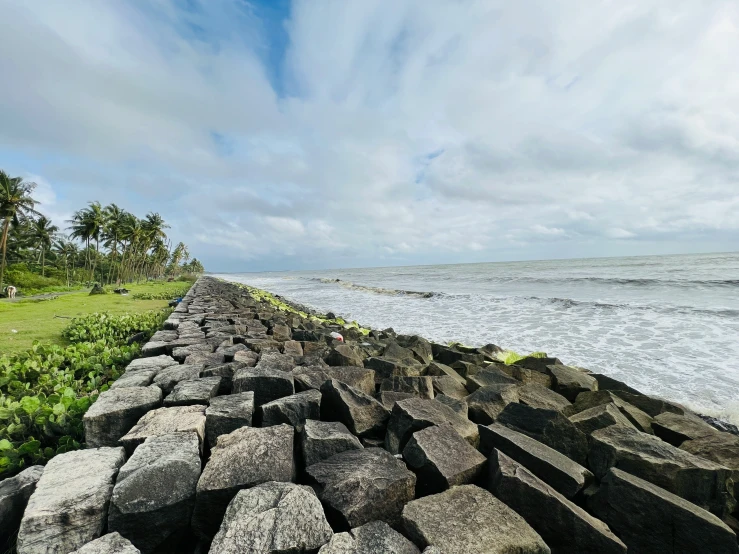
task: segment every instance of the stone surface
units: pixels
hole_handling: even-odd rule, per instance
[[[179,382],[200,378],[200,372],[206,367],[202,364],[186,364],[184,365],[170,366],[158,372],[153,381],[154,384],[161,388],[165,395],[170,393]]]
[[[534,474],[567,498],[573,498],[593,481],[593,473],[561,453],[525,435],[498,424],[487,426],[480,426],[480,451],[486,455],[490,455],[495,448],[523,465]]]
[[[487,368],[481,370],[474,375],[471,376],[466,379],[466,388],[471,393],[482,387],[508,384],[518,386],[522,383],[497,368]]]
[[[87,411],[83,417],[86,444],[91,447],[117,446],[119,441],[138,421],[145,413],[162,405],[162,392],[159,387],[149,386],[111,389],[100,394],[98,398]]]
[[[12,533],[16,531],[19,525],[24,511],[31,495],[34,491],[45,467],[38,465],[27,468],[15,476],[0,481],[0,547],[4,544],[4,540]]]
[[[708,435],[692,440],[686,441],[681,444],[680,449],[705,459],[710,460],[730,469],[734,472],[734,498],[739,501],[739,436],[734,435],[727,433],[716,433],[718,434]]]
[[[284,397],[262,405],[261,410],[261,426],[264,427],[285,423],[297,428],[301,427],[304,423],[306,419],[319,419],[322,394],[316,390],[310,390]]]
[[[333,532],[326,519],[320,502],[311,488],[284,482],[268,482],[250,489],[239,491],[227,507],[222,524],[211,545],[210,552],[214,554],[240,554],[244,553],[263,554],[314,552],[331,539]]]
[[[414,433],[403,450],[403,458],[407,464],[417,475],[416,496],[423,496],[440,492],[456,485],[473,483],[480,477],[486,462],[486,458],[457,433],[449,422],[441,425],[429,427]]]
[[[571,401],[575,401],[577,395],[582,392],[598,390],[598,383],[596,379],[579,369],[562,365],[551,365],[547,367],[548,373],[553,377],[553,387],[555,391]]]
[[[434,396],[433,383],[430,377],[426,376],[413,377],[405,376],[392,376],[394,377],[383,379],[381,386],[381,391],[388,391],[404,393],[408,393],[418,397],[432,399]]]
[[[291,371],[294,377],[296,390],[301,391],[311,389],[319,390],[324,382],[333,379],[340,381],[362,392],[371,396],[375,393],[375,372],[370,369],[359,367],[323,367],[310,366],[306,367],[296,367]]]
[[[412,435],[417,431],[433,425],[438,425],[449,422],[462,437],[475,448],[479,443],[479,433],[475,424],[458,414],[448,406],[437,401],[417,398],[411,398],[395,404],[388,422],[385,443],[386,450],[396,455],[401,452]]]
[[[159,355],[159,356],[140,358],[131,361],[124,371],[127,373],[131,373],[136,371],[153,369],[157,371],[173,365],[178,365],[178,361],[167,355]]]
[[[468,405],[466,401],[457,399],[443,394],[439,394],[434,397],[435,400],[449,407],[461,416],[468,419]]]
[[[576,552],[584,552],[608,554],[626,554],[626,546],[613,534],[605,523],[593,517],[559,493],[520,464],[497,450],[493,450],[489,462],[490,482],[490,490],[501,500],[523,517],[532,528],[540,535],[555,554],[566,554]]]
[[[463,383],[454,378],[447,375],[437,376],[432,377],[432,382],[435,394],[435,396],[442,394],[457,399],[464,399],[469,393]]]
[[[674,446],[679,446],[687,440],[692,440],[714,435],[719,433],[719,431],[699,418],[695,416],[690,417],[670,412],[666,412],[656,416],[651,424],[655,435]]]
[[[391,525],[397,525],[404,505],[414,498],[416,476],[406,468],[405,464],[384,450],[377,448],[366,448],[358,450],[346,450],[307,468],[306,472],[319,497],[326,507],[326,514],[334,521],[334,529],[357,527],[375,520],[383,521]]]
[[[262,370],[289,372],[296,366],[295,359],[289,355],[281,354],[278,352],[268,352],[266,353],[262,353],[258,362],[255,368]]]
[[[487,491],[474,485],[462,485],[438,494],[412,501],[405,506],[402,515],[403,524],[408,536],[420,547],[435,546],[445,554],[549,554],[550,550],[539,535],[514,511]]]
[[[535,383],[531,383],[523,386],[519,387],[518,392],[520,403],[536,408],[541,408],[553,410],[562,411],[571,405],[570,401],[560,394],[544,386]]]
[[[343,423],[337,422],[326,422],[307,419],[300,435],[300,442],[304,466],[307,467],[329,458],[338,453],[347,450],[362,449],[363,447],[359,440],[351,433]]]
[[[292,481],[296,473],[293,454],[293,427],[286,425],[279,425],[265,428],[242,427],[227,435],[220,436],[197,484],[196,505],[192,520],[193,528],[200,534],[206,537],[211,537],[217,532],[228,504],[239,490],[270,481]]]
[[[252,419],[254,408],[254,393],[250,391],[213,398],[205,412],[206,419],[205,428],[205,433],[208,443],[211,448],[215,445],[219,436],[227,434],[241,427],[252,425]]]
[[[88,543],[79,549],[69,554],[140,554],[140,550],[133,545],[129,540],[123,537],[118,532],[113,532],[105,535]]]
[[[154,368],[149,369],[143,369],[136,371],[126,372],[109,386],[110,389],[134,387],[146,387],[150,385],[158,370]]]
[[[462,377],[452,368],[444,364],[437,362],[433,361],[426,367],[426,375],[431,376],[448,376],[452,378],[460,384],[465,385],[466,380]]]
[[[253,391],[255,407],[259,407],[264,404],[280,398],[294,394],[294,384],[292,374],[277,369],[261,367],[258,366],[254,368],[247,367],[239,369],[234,375],[232,388],[234,393]]]
[[[420,554],[419,550],[412,542],[383,522],[379,521],[374,521],[345,532],[335,534],[328,543],[319,549],[319,554]]]
[[[186,529],[189,525],[195,498],[196,487],[200,474],[199,438],[194,432],[163,435],[149,438],[138,447],[119,472],[109,505],[108,530],[119,532],[143,552],[151,552],[164,543],[173,535]]]
[[[634,394],[623,391],[616,391],[615,394],[619,397],[643,411],[653,418],[664,412],[670,412],[682,415],[685,413],[683,408],[675,404],[662,399],[642,394]]]
[[[613,403],[608,403],[585,410],[569,417],[570,421],[574,423],[579,430],[588,435],[597,430],[613,425],[620,425],[633,428],[635,427],[630,422]]]
[[[470,420],[476,423],[485,425],[495,422],[499,415],[508,404],[518,402],[518,386],[504,383],[496,385],[489,385],[478,388],[471,394],[465,398],[468,408],[468,416]]]
[[[409,393],[398,392],[388,391],[381,391],[379,395],[379,400],[387,409],[391,411],[396,403],[403,400],[410,398],[416,397],[416,395]]]
[[[575,402],[569,407],[564,410],[564,413],[569,416],[597,406],[612,403],[616,406],[627,419],[631,422],[634,427],[641,431],[649,434],[653,434],[652,425],[653,419],[646,413],[625,401],[614,393],[610,391],[598,391],[596,392],[586,392],[579,394]]]
[[[321,388],[322,397],[321,406],[321,419],[325,421],[340,421],[346,425],[354,435],[363,436],[383,435],[390,412],[377,400],[339,381],[333,379],[324,383]]]
[[[588,505],[590,510],[609,525],[628,547],[629,552],[640,553],[709,554],[739,554],[736,535],[716,516],[685,500],[649,482],[614,468],[605,475],[598,490],[589,498]]]
[[[401,376],[420,376],[425,368],[424,366],[412,358],[400,359],[392,358],[384,356],[369,357],[364,363],[364,366],[374,370],[378,378],[389,378],[396,375]]]
[[[218,393],[221,382],[221,377],[205,377],[181,382],[176,385],[168,396],[164,400],[164,406],[183,406],[201,404],[209,404],[210,400]]]
[[[130,455],[136,447],[150,437],[179,432],[195,432],[199,438],[202,449],[205,432],[205,405],[188,406],[161,408],[153,410],[144,415],[128,433],[120,439],[120,443]]]
[[[363,366],[363,360],[364,356],[359,348],[346,344],[341,344],[334,347],[328,357],[327,362],[333,366],[350,366],[359,367]]]
[[[732,495],[733,483],[730,470],[716,463],[696,456],[662,441],[655,436],[644,434],[632,428],[620,426],[612,426],[594,432],[591,436],[591,449],[589,455],[589,466],[598,478],[602,479],[613,466],[655,484],[704,508],[721,517],[734,510],[735,503]]]
[[[108,505],[113,488],[115,477],[125,460],[124,450],[120,448],[102,447],[102,448],[74,451],[58,455],[48,462],[24,513],[18,535],[17,554],[45,554],[51,552],[70,552],[101,536],[106,524]]]

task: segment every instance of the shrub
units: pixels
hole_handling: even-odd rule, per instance
[[[184,288],[174,290],[166,291],[155,293],[135,293],[133,296],[134,299],[139,300],[170,300],[179,297],[183,297],[188,291],[190,287],[189,286]]]

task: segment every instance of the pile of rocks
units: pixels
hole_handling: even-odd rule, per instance
[[[319,552],[323,554],[374,553],[614,553],[633,552],[738,553],[735,513],[739,484],[739,437],[716,429],[680,405],[645,395],[606,376],[567,366],[555,358],[527,358],[510,367],[496,362],[497,346],[476,348],[433,344],[420,337],[397,335],[391,330],[368,332],[277,308],[236,285],[204,277],[193,288],[118,381],[98,398],[84,418],[87,449],[56,456],[43,468],[35,467],[0,483],[0,532],[19,525],[17,553],[252,553]],[[344,342],[330,336],[341,332]]]

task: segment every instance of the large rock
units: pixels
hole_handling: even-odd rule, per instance
[[[249,367],[238,369],[233,378],[233,393],[253,391],[255,407],[259,407],[264,404],[280,398],[294,394],[294,385],[293,376],[289,373],[276,369],[258,366],[254,368]]]
[[[685,500],[651,483],[613,467],[604,477],[598,490],[589,498],[588,505],[590,511],[607,523],[628,547],[629,552],[642,553],[727,554],[739,554],[736,535],[716,516]]]
[[[319,497],[327,508],[327,515],[335,520],[334,527],[346,529],[363,525],[374,520],[380,520],[394,526],[398,523],[403,506],[413,498],[416,480],[415,475],[407,469],[404,463],[381,448],[366,448],[358,450],[346,450],[316,464],[310,466],[305,470]]]
[[[306,419],[319,419],[322,394],[318,391],[314,390],[309,390],[278,399],[261,406],[261,426],[266,427],[285,423],[297,428],[301,427],[304,423]]]
[[[164,406],[183,406],[201,404],[209,404],[210,400],[218,393],[221,382],[221,377],[214,376],[185,381],[177,384],[169,395],[164,400]]]
[[[178,361],[167,355],[159,355],[159,356],[140,358],[131,361],[124,371],[127,373],[144,370],[154,370],[158,371],[167,367],[174,365],[178,365]]]
[[[382,404],[372,397],[353,388],[340,381],[333,379],[324,383],[321,388],[322,397],[321,410],[321,419],[328,421],[341,421],[357,436],[371,436],[375,435],[382,436],[390,413]]]
[[[593,474],[587,469],[561,453],[525,435],[498,424],[487,426],[480,426],[480,451],[486,455],[492,454],[492,450],[497,449],[524,466],[534,474],[567,498],[573,498],[593,481]]]
[[[575,401],[577,396],[582,392],[598,390],[598,383],[596,379],[579,369],[562,365],[552,365],[547,367],[548,373],[553,377],[553,382],[554,390],[566,398],[571,401]]]
[[[120,443],[130,455],[136,447],[150,437],[179,432],[195,432],[199,438],[202,449],[205,432],[205,406],[196,405],[192,406],[173,407],[156,409],[146,413],[130,431],[120,439]]]
[[[363,359],[364,357],[362,351],[357,347],[345,344],[341,344],[333,348],[326,361],[333,366],[363,366]]]
[[[392,358],[384,356],[369,357],[364,363],[364,366],[374,370],[377,376],[382,379],[394,376],[420,376],[425,368],[424,366],[412,358],[400,359]]]
[[[475,482],[481,474],[486,462],[486,458],[457,433],[449,422],[441,425],[429,427],[414,433],[403,450],[403,457],[407,464],[417,474],[416,495],[421,496],[437,493],[456,485],[466,484]]]
[[[427,376],[414,377],[402,376],[393,376],[382,381],[381,386],[381,391],[386,391],[404,393],[408,393],[418,397],[431,399],[434,398],[433,382],[431,378]]]
[[[274,554],[308,552],[313,552],[329,541],[333,533],[326,519],[320,502],[313,491],[307,487],[284,482],[268,482],[250,489],[239,491],[227,507],[220,529],[213,540],[210,550],[212,554],[241,554],[246,552],[256,554]]]
[[[501,452],[494,450],[490,458],[490,489],[496,496],[523,517],[544,540],[554,553],[589,552],[607,554],[626,554],[626,546],[611,532],[606,524],[590,515],[581,508],[570,501],[521,465]]]
[[[158,372],[156,376],[153,380],[153,384],[161,388],[164,394],[169,394],[174,388],[180,382],[199,378],[201,371],[205,368],[204,364],[186,364],[184,365],[170,366]]]
[[[98,537],[102,534],[106,524],[108,506],[116,476],[125,459],[124,449],[120,448],[103,447],[65,453],[52,458],[47,464],[29,501],[23,516],[18,536],[17,549],[18,554],[46,554],[50,552],[71,552]]]
[[[252,425],[252,419],[254,408],[254,392],[247,392],[221,396],[213,398],[205,412],[206,419],[205,428],[205,433],[208,443],[211,448],[215,445],[219,436],[227,434],[241,427]]]
[[[196,505],[192,520],[193,528],[200,534],[206,537],[212,537],[217,531],[228,504],[239,490],[270,481],[292,481],[296,474],[293,452],[293,428],[287,425],[279,425],[266,428],[242,427],[227,435],[220,436],[197,484]]]
[[[572,404],[563,396],[540,384],[532,383],[519,387],[518,392],[520,403],[536,408],[541,408],[553,410],[562,411]]]
[[[655,417],[652,423],[652,427],[655,435],[674,446],[680,446],[684,441],[702,438],[714,435],[719,433],[719,431],[696,416],[681,415],[670,412],[665,412]]]
[[[379,521],[374,521],[346,532],[334,534],[330,541],[319,550],[319,554],[420,554],[419,550],[412,542],[383,522]]]
[[[31,495],[34,491],[44,469],[43,466],[38,465],[27,468],[15,476],[0,481],[0,547],[4,544],[6,539],[15,531],[19,525],[24,511]]]
[[[435,546],[445,554],[549,554],[550,550],[539,535],[530,527],[522,517],[487,491],[474,485],[462,485],[438,494],[412,501],[405,506],[402,515],[403,524],[408,536],[420,547]]]
[[[457,373],[453,368],[441,363],[432,361],[427,367],[425,374],[432,377],[441,376],[447,376],[452,378],[461,385],[466,385],[466,380]]]
[[[133,545],[128,539],[116,532],[112,532],[105,535],[88,543],[84,546],[69,554],[140,554],[140,550]]]
[[[275,371],[290,372],[296,365],[295,360],[292,356],[278,353],[280,352],[268,352],[262,354],[256,366],[257,369],[261,369]]]
[[[151,410],[159,407],[162,403],[162,392],[160,388],[155,386],[111,389],[100,394],[98,398],[87,411],[83,417],[83,422],[86,442],[89,447],[117,446],[119,441],[138,421],[145,414]]]
[[[118,531],[144,553],[153,551],[173,536],[188,528],[194,504],[196,487],[200,474],[199,438],[194,432],[169,434],[149,438],[137,448],[131,457],[120,470],[110,502],[108,525],[109,531]]]
[[[581,465],[585,465],[588,451],[588,445],[586,437],[580,430],[561,413],[557,411],[531,407],[518,403],[512,403],[507,405],[498,418],[497,422],[514,430],[522,433],[560,452]]]
[[[715,433],[681,443],[680,449],[705,459],[710,460],[730,469],[734,471],[734,498],[739,501],[739,437],[728,433]]]
[[[362,392],[371,396],[375,393],[375,372],[371,369],[359,367],[326,367],[309,366],[305,367],[297,367],[292,370],[294,378],[296,390],[301,391],[312,389],[319,390],[324,382],[333,379],[340,381]]]
[[[132,387],[148,387],[159,370],[152,368],[150,369],[144,369],[137,371],[126,372],[110,385],[109,389],[127,388]]]
[[[611,403],[615,405],[634,427],[643,432],[653,434],[652,425],[653,419],[646,413],[625,401],[610,391],[599,391],[595,392],[584,392],[579,394],[574,404],[564,410],[564,413],[569,416],[602,405]]]
[[[446,405],[459,414],[464,418],[468,418],[468,405],[466,401],[453,398],[443,394],[435,395],[434,399],[439,402]]]
[[[442,394],[460,400],[466,398],[469,393],[463,383],[453,377],[446,375],[441,376],[435,376],[431,378],[435,394],[435,396]]]
[[[508,404],[518,402],[518,386],[509,384],[499,384],[497,385],[490,385],[481,387],[465,398],[468,408],[468,415],[470,420],[476,423],[485,425],[495,422],[499,415]]]
[[[620,425],[635,428],[623,413],[612,403],[608,403],[580,412],[569,417],[570,421],[574,423],[579,430],[588,435],[597,430],[613,425]]]
[[[343,423],[337,422],[326,422],[307,419],[300,435],[301,450],[305,467],[307,467],[329,458],[338,453],[347,450],[362,449],[363,447],[359,440],[351,433]]]
[[[699,457],[677,448],[653,436],[622,426],[612,426],[594,432],[591,436],[591,449],[589,455],[589,466],[598,478],[602,479],[613,466],[655,484],[696,504],[722,517],[733,510],[735,503],[732,495],[733,483],[731,479],[731,470],[711,461]]]
[[[680,415],[684,415],[684,409],[680,406],[662,399],[642,394],[634,394],[623,391],[618,391],[614,393],[627,402],[635,406],[653,418],[664,412],[671,412]]]
[[[476,448],[479,443],[479,433],[475,424],[461,416],[448,406],[437,401],[417,398],[412,398],[395,403],[387,427],[387,433],[385,439],[385,446],[388,451],[394,454],[400,454],[408,441],[415,432],[430,426],[446,423],[451,423],[455,430],[468,442]]]
[[[494,368],[487,368],[481,370],[474,375],[467,377],[466,382],[466,387],[471,393],[482,387],[502,385],[513,385],[520,386],[521,382],[510,376],[498,369]]]

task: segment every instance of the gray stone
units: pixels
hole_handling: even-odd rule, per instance
[[[541,408],[553,410],[562,411],[571,405],[570,401],[560,394],[540,384],[532,383],[519,387],[518,392],[520,403],[536,408]]]
[[[508,404],[518,402],[518,386],[509,384],[500,384],[496,385],[484,386],[476,390],[465,399],[468,406],[469,419],[476,423],[485,425],[495,422],[499,415]]]
[[[160,355],[153,357],[139,358],[130,362],[125,371],[127,373],[143,370],[149,370],[153,369],[157,371],[173,365],[178,365],[178,361],[167,355]]]
[[[449,422],[453,425],[456,431],[468,442],[476,448],[479,443],[479,433],[475,424],[460,415],[446,405],[434,400],[411,398],[396,403],[392,411],[388,422],[385,446],[388,451],[394,454],[400,454],[413,433],[424,428]]]
[[[514,511],[487,491],[474,485],[462,485],[438,494],[412,501],[405,506],[402,515],[403,524],[408,536],[420,547],[435,546],[445,554],[549,554],[550,550],[539,535]]]
[[[408,393],[418,397],[431,399],[434,398],[433,382],[430,377],[424,376],[417,377],[413,376],[394,376],[389,378],[383,379],[381,386],[381,391],[387,391],[404,393]]]
[[[193,528],[200,534],[206,537],[212,537],[217,532],[228,504],[239,490],[270,481],[292,481],[296,473],[293,452],[293,428],[287,425],[278,425],[266,428],[242,427],[227,435],[220,436],[198,482],[197,489],[196,505],[192,520]]]
[[[153,368],[151,369],[144,369],[125,373],[110,385],[110,389],[137,387],[148,387],[159,370]]]
[[[435,400],[449,407],[461,416],[468,419],[468,405],[466,401],[457,399],[443,394],[439,394],[434,397]]]
[[[523,517],[532,528],[543,538],[554,553],[589,552],[607,554],[626,554],[627,547],[613,534],[605,523],[593,517],[559,493],[524,467],[498,450],[494,450],[490,458],[490,489],[496,496]]]
[[[588,451],[588,443],[585,435],[559,411],[531,407],[518,403],[512,403],[507,405],[498,418],[497,422],[526,435],[560,452],[581,465],[585,465]]]
[[[590,375],[579,369],[562,365],[551,365],[547,366],[548,372],[553,377],[553,386],[554,390],[566,398],[571,401],[575,401],[577,395],[582,392],[598,390],[598,382]]]
[[[303,425],[306,419],[319,419],[322,394],[318,391],[314,390],[309,390],[275,400],[261,406],[261,426],[266,427],[284,423],[299,428]]]
[[[417,474],[416,495],[423,496],[440,492],[454,486],[475,482],[481,474],[486,462],[486,458],[457,433],[449,422],[441,425],[428,427],[414,433],[403,450],[403,457],[407,464]]]
[[[379,397],[380,402],[389,410],[392,410],[396,402],[410,398],[416,397],[416,395],[409,393],[398,392],[388,391],[381,391]]]
[[[375,393],[375,373],[373,370],[359,367],[327,367],[308,366],[306,367],[297,367],[293,369],[292,373],[294,377],[296,390],[300,391],[312,389],[319,390],[324,382],[333,379],[340,381],[362,392],[371,396]]]
[[[213,367],[219,365],[223,365],[226,361],[226,356],[221,352],[215,352],[211,353],[203,352],[195,352],[188,355],[184,360],[184,364],[190,365],[201,364],[205,367]]]
[[[739,550],[735,533],[717,517],[695,505],[651,483],[617,469],[613,468],[604,477],[598,490],[588,499],[589,510],[606,522],[628,547],[629,552],[640,553],[708,554],[738,554]]]
[[[525,385],[538,385],[548,389],[552,388],[553,379],[549,374],[540,372],[532,369],[528,369],[517,365],[507,365],[499,364],[501,371],[518,380]]]
[[[45,467],[38,465],[27,468],[15,476],[0,481],[0,546],[4,544],[3,540],[16,531],[19,525],[24,511],[31,495],[34,491]]]
[[[735,499],[739,500],[739,437],[728,433],[717,433],[715,434],[703,436],[692,440],[686,441],[681,444],[680,449],[702,458],[715,462],[734,471],[734,495]]]
[[[69,554],[140,554],[140,550],[133,545],[129,540],[123,537],[118,532],[113,532],[105,535],[88,543],[79,549]]]
[[[125,460],[124,450],[120,448],[102,447],[102,448],[74,451],[58,455],[48,462],[28,503],[21,522],[17,545],[17,554],[46,554],[50,552],[71,552],[100,536],[105,528],[108,505],[112,491],[115,477]]]
[[[321,504],[313,491],[307,487],[284,482],[268,482],[247,490],[242,490],[237,493],[226,510],[223,522],[211,545],[210,552],[214,554],[241,554],[246,552],[256,554],[270,554],[314,552],[331,539],[333,532],[325,517]]]
[[[443,394],[452,398],[463,400],[469,393],[463,383],[460,382],[456,379],[447,375],[432,377],[432,382],[435,394],[435,396]]]
[[[683,416],[685,412],[681,406],[664,400],[659,398],[641,394],[634,394],[623,391],[618,391],[614,393],[625,401],[635,406],[653,418],[664,412],[672,412]]]
[[[147,412],[162,405],[162,391],[156,386],[111,389],[100,394],[98,398],[83,416],[86,444],[91,447],[110,446],[117,446],[119,441],[138,421]]]
[[[249,367],[253,367],[257,364],[259,357],[257,353],[250,350],[241,350],[233,353],[233,361],[243,363]]]
[[[447,376],[453,378],[458,383],[465,386],[466,380],[457,373],[453,368],[441,363],[432,361],[427,367],[425,374],[429,376]]]
[[[208,443],[211,448],[215,445],[219,436],[228,434],[239,428],[252,425],[252,419],[254,408],[254,392],[247,392],[217,397],[213,398],[205,413],[206,419],[205,432]]]
[[[177,384],[169,395],[164,400],[164,406],[183,406],[201,404],[208,404],[213,397],[217,395],[221,382],[221,377],[206,377],[182,382]]]
[[[520,386],[521,382],[512,377],[509,376],[501,370],[494,368],[486,368],[481,370],[474,375],[467,377],[466,382],[466,389],[472,393],[482,387],[502,385],[513,385]]]
[[[588,435],[597,430],[613,425],[622,425],[628,427],[634,428],[630,422],[613,403],[608,403],[585,410],[569,417],[570,421],[574,423],[579,430]]]
[[[205,342],[197,342],[199,343],[175,347],[172,352],[172,357],[180,362],[184,362],[191,354],[198,353],[206,353],[208,354],[213,353],[213,347],[209,344]]]
[[[584,392],[579,394],[575,402],[562,412],[569,416],[594,407],[610,403],[613,403],[630,422],[636,428],[641,431],[653,435],[652,424],[653,419],[646,413],[625,401],[610,391],[599,391],[595,392]]]
[[[655,435],[674,446],[679,446],[687,440],[692,440],[718,434],[719,431],[696,416],[681,415],[670,412],[666,412],[656,416],[651,424]]]
[[[589,466],[598,478],[603,479],[610,468],[615,467],[653,483],[704,508],[721,517],[733,511],[735,504],[732,493],[733,485],[731,470],[711,461],[696,456],[662,441],[655,436],[642,433],[632,428],[620,426],[611,426],[592,433],[589,457]]]
[[[620,391],[628,392],[632,394],[641,394],[639,391],[630,387],[621,381],[615,379],[602,374],[594,373],[589,374],[598,381],[598,390],[603,391],[611,391],[615,392]]]
[[[170,343],[162,341],[149,341],[142,347],[141,352],[141,356],[146,357],[152,357],[166,354]]]
[[[404,505],[413,499],[416,477],[404,464],[386,451],[378,448],[367,448],[356,450],[346,450],[307,468],[306,473],[310,479],[320,499],[336,518],[340,527],[348,528],[360,526],[375,520],[383,521],[391,525],[397,525]]]
[[[171,366],[160,371],[154,378],[153,383],[162,389],[165,394],[169,394],[174,388],[180,382],[199,378],[201,372],[204,368],[204,364],[185,365]]]
[[[422,364],[411,358],[405,359],[398,359],[381,356],[376,356],[368,358],[364,363],[364,366],[374,370],[377,376],[382,379],[391,377],[396,375],[401,376],[420,376],[425,368]]]
[[[301,343],[293,340],[288,340],[290,341],[285,341],[283,348],[283,353],[290,356],[295,357],[302,357],[304,353]]]
[[[333,379],[324,383],[321,388],[322,397],[321,410],[321,419],[328,421],[342,421],[355,435],[364,436],[382,435],[384,431],[390,413],[382,404],[372,397],[361,392],[339,381]]]
[[[294,384],[292,375],[279,369],[273,369],[261,367],[251,368],[248,367],[237,370],[233,378],[233,393],[253,391],[254,396],[255,408],[277,399],[294,394]]]
[[[490,455],[495,448],[523,465],[534,474],[567,498],[573,498],[593,481],[593,474],[587,469],[561,453],[525,435],[498,424],[487,426],[480,426],[480,451],[486,455]]]
[[[261,354],[259,361],[255,367],[260,370],[276,371],[280,371],[289,373],[296,365],[294,358],[289,355],[281,354],[278,352],[270,352]]]
[[[305,467],[313,465],[334,455],[345,450],[362,449],[362,443],[349,431],[345,425],[339,422],[326,422],[307,419],[300,435],[301,448]]]
[[[350,366],[359,367],[363,366],[363,359],[364,357],[362,351],[357,347],[346,344],[341,344],[333,348],[326,361],[333,366]]]
[[[420,554],[419,550],[412,542],[383,522],[379,521],[374,521],[348,531],[335,534],[328,543],[319,550],[319,554]]]
[[[205,368],[200,374],[200,378],[213,377],[220,377],[221,379],[220,385],[218,391],[218,395],[223,395],[230,394],[232,389],[233,375],[239,369],[247,366],[240,362],[230,362],[228,363],[222,364]]]
[[[108,527],[109,531],[118,531],[143,552],[152,552],[172,536],[186,529],[189,525],[195,498],[196,487],[200,474],[199,438],[194,432],[188,432],[151,437],[138,447],[130,458],[120,470],[113,492],[109,508]]]
[[[205,432],[205,406],[199,405],[185,406],[162,408],[156,409],[146,413],[128,433],[120,439],[120,444],[125,447],[126,452],[130,454],[149,437],[164,435],[179,432],[195,432],[199,438],[202,451]]]

